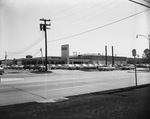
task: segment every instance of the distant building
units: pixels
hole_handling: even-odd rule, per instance
[[[7,60],[2,60],[0,61],[0,65],[10,65],[14,64],[14,60],[10,59],[5,59]]]
[[[105,65],[106,63],[106,56],[100,54],[91,53],[93,54],[84,54],[69,56],[69,45],[67,44],[61,46],[61,57],[57,56],[47,56],[48,64],[79,64],[85,63],[86,64],[100,64]],[[26,58],[22,58],[10,60],[1,60],[0,63],[2,65],[33,65],[45,64],[45,58],[43,57],[37,57],[33,58],[31,55],[27,55]],[[112,61],[112,56],[107,56],[107,65],[112,65],[110,64],[119,65],[126,65],[127,63],[129,64],[133,64],[134,60],[134,58],[130,58],[118,56],[113,56],[113,60]],[[138,58],[137,59],[137,63],[143,62],[142,61],[142,59]]]
[[[76,63],[78,64],[81,63],[90,64],[88,63],[93,64],[106,64],[106,57],[105,56],[97,55],[79,55],[77,56],[71,56],[70,58],[70,62],[73,63],[77,64]],[[127,57],[121,57],[117,56],[117,58],[115,55],[114,60],[114,64],[119,65],[123,64],[124,66],[127,62],[125,61],[127,61]],[[108,65],[112,64],[112,56],[107,56],[107,63]]]

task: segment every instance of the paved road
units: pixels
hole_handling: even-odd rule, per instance
[[[119,71],[101,72],[97,71],[91,72],[78,71],[58,70],[54,70],[53,73],[49,74],[33,74],[29,73],[17,74],[7,74],[2,76],[0,86],[0,106],[21,103],[34,101],[41,102],[47,102],[51,101],[52,102],[58,99],[63,97],[81,94],[99,91],[107,90],[126,87],[133,86],[135,85],[134,75],[133,71],[127,72],[129,71]],[[141,71],[143,72],[138,72],[138,85],[143,84],[150,83],[150,72],[145,72]]]

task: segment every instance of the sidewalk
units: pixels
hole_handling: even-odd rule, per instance
[[[146,84],[148,85],[143,85],[136,87],[132,87],[113,90],[94,93],[76,96],[69,97],[68,96],[69,100],[60,100],[56,103],[36,103],[36,102],[21,104],[16,105],[4,106],[0,107],[0,119],[20,118],[24,119],[28,118],[33,119],[31,118],[42,119],[73,119],[149,119],[150,117],[150,84]]]

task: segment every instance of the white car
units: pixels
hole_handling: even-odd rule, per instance
[[[100,71],[111,71],[115,70],[115,67],[109,66],[99,66],[98,69]]]
[[[88,64],[89,68],[91,69],[95,69],[96,67],[92,64]]]
[[[56,69],[58,67],[54,64],[52,64],[48,66],[50,67],[48,68],[52,69]]]
[[[74,64],[75,68],[76,69],[78,70],[83,68],[82,67],[80,64]]]
[[[57,64],[56,67],[58,69],[62,69],[63,66],[61,64]]]
[[[89,69],[89,66],[87,64],[83,64],[81,65],[83,69]]]

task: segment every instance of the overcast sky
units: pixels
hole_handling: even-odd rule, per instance
[[[14,58],[25,57],[25,55],[32,55],[35,57],[41,56],[40,51],[41,47],[44,55],[44,35],[42,31],[40,31],[39,24],[42,23],[39,19],[43,18],[47,19],[51,19],[51,24],[50,29],[47,30],[48,38],[48,56],[61,56],[61,45],[69,44],[70,48],[70,55],[73,55],[73,52],[77,52],[79,54],[96,53],[105,54],[105,44],[108,48],[108,55],[111,55],[111,46],[114,46],[114,54],[117,54],[117,56],[123,56],[132,57],[132,49],[136,49],[138,54],[142,56],[144,49],[148,48],[148,40],[143,37],[136,38],[136,34],[141,34],[147,37],[150,32],[150,10],[147,10],[148,8],[139,5],[128,1],[129,0],[0,0],[0,59],[5,59],[5,52],[7,52],[7,59]]]

